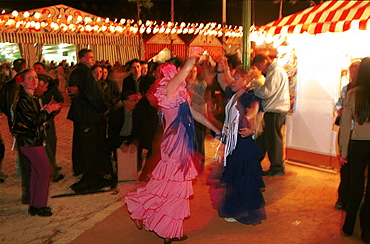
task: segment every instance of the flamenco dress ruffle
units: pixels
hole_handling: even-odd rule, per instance
[[[262,169],[258,157],[262,154],[256,142],[252,137],[242,138],[238,135],[236,147],[232,153],[226,157],[227,162],[226,166],[221,165],[213,169],[208,179],[208,183],[211,185],[210,190],[210,195],[213,207],[218,210],[219,216],[225,218],[233,218],[242,223],[255,225],[261,223],[263,219],[267,219],[264,207],[264,199],[261,190],[265,185],[262,179]]]
[[[197,173],[193,165],[191,164],[185,177],[184,172],[179,170],[179,163],[177,163],[161,160],[153,172],[153,176],[145,187],[138,188],[136,192],[128,194],[125,199],[128,209],[133,219],[143,219],[143,224],[147,230],[153,231],[163,238],[181,238],[183,235],[183,223],[184,219],[190,216],[189,196],[193,195],[192,183],[192,179],[196,177]]]
[[[190,216],[189,196],[193,195],[192,180],[196,177],[197,173],[192,161],[192,148],[190,145],[190,137],[188,131],[182,120],[184,119],[183,114],[187,115],[190,111],[187,105],[187,99],[185,89],[185,83],[180,87],[176,97],[170,102],[165,96],[165,82],[159,82],[159,86],[156,93],[162,113],[166,123],[161,145],[161,159],[152,173],[152,177],[145,187],[138,188],[135,192],[126,194],[125,200],[128,210],[131,214],[131,218],[143,220],[143,224],[145,229],[156,232],[160,237],[167,238],[179,238],[183,237],[183,223],[184,219]]]

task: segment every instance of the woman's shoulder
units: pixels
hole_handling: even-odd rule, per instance
[[[161,107],[169,108],[178,106],[182,103],[186,102],[188,99],[188,97],[186,89],[186,84],[184,81],[181,85],[177,90],[175,95],[173,99],[169,100],[167,97],[167,90],[168,80],[164,78],[158,82],[158,86],[156,88],[155,96],[158,100],[158,105]]]

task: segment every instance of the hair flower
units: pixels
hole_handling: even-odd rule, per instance
[[[160,70],[160,71],[164,77],[167,77],[172,78],[177,74],[177,70],[176,66],[171,63],[168,62],[163,64],[159,66]]]

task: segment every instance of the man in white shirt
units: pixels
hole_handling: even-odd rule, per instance
[[[268,56],[261,54],[257,54],[254,58],[251,66],[255,66],[258,70],[266,76],[265,81],[263,84],[254,81],[254,93],[263,100],[262,105],[264,112],[264,121],[265,125],[263,133],[256,139],[263,153],[261,160],[262,160],[267,152],[271,166],[270,164],[270,170],[264,171],[263,175],[268,176],[280,176],[285,174],[283,154],[283,141],[281,129],[285,121],[285,117],[290,108],[289,82],[286,71]]]

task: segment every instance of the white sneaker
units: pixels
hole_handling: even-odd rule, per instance
[[[226,218],[225,216],[224,220],[228,222],[236,222],[237,220],[233,218]]]

